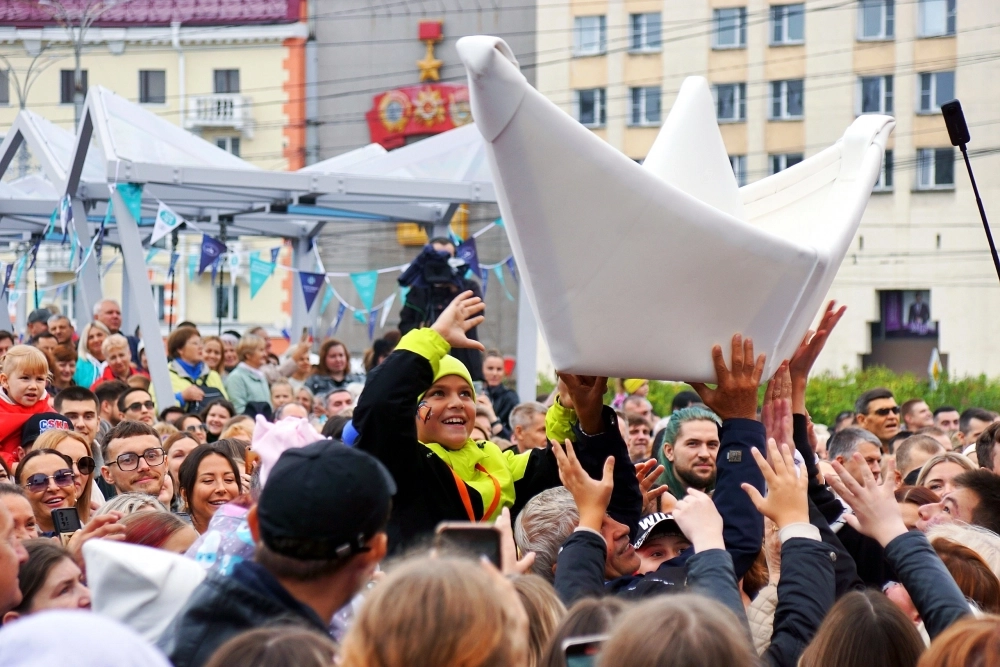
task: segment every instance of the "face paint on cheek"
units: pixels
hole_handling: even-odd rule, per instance
[[[418,404],[417,411],[417,415],[425,425],[430,419],[432,414],[432,408],[428,405],[426,401],[422,401]]]

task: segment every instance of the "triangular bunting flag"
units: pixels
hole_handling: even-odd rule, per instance
[[[378,273],[376,270],[363,272],[351,273],[350,277],[353,283],[365,310],[370,311],[372,307],[377,289]]]
[[[481,285],[482,297],[485,302],[487,294],[488,284],[489,269],[482,267],[480,270]]]
[[[355,320],[362,324],[366,324],[367,320],[368,310],[356,310],[352,313]]]
[[[138,183],[118,183],[117,190],[120,194],[126,206],[133,217],[138,225],[141,219],[141,206],[143,190],[143,185]]]
[[[214,286],[216,279],[221,264],[222,257],[218,256],[211,264],[211,281]]]
[[[270,249],[271,257],[271,263],[277,264],[279,254],[281,250],[281,246],[277,246]]]
[[[188,274],[189,280],[194,281],[197,274],[198,264],[198,257],[194,255],[188,255]]]
[[[253,299],[267,280],[272,274],[275,268],[275,264],[261,260],[256,257],[251,257],[249,265],[250,297]]]
[[[151,245],[156,243],[161,239],[172,232],[179,227],[181,223],[185,222],[183,218],[174,213],[165,203],[159,201],[159,204],[150,241]]]
[[[320,273],[315,273],[300,271],[299,276],[307,313],[310,311],[319,291],[325,283],[325,275]]]
[[[382,307],[382,304],[372,310],[369,314],[368,319],[368,330],[369,340],[373,340],[376,323],[379,313]]]
[[[334,319],[331,326],[332,331],[330,335],[335,334],[342,320],[347,308],[344,303],[339,303],[339,305]]]
[[[504,262],[510,272],[516,284],[520,282],[519,281],[516,263],[512,255]]]
[[[168,277],[174,274],[176,267],[178,261],[180,257],[179,253],[173,252],[175,253],[171,253],[170,263],[168,271]]]
[[[503,265],[498,265],[493,267],[493,271],[500,285],[503,289],[508,299],[512,301],[514,300],[514,298],[508,289],[506,285],[505,280],[503,273]]]
[[[72,203],[69,195],[65,195],[60,201],[59,208],[58,207],[60,228],[63,235],[63,240],[65,241],[69,226],[73,219]]]
[[[393,293],[383,302],[381,309],[382,313],[381,318],[379,325],[380,328],[384,328],[387,319],[390,311],[394,302],[396,295],[397,294]]]
[[[4,271],[4,278],[2,287],[0,287],[0,300],[4,297],[8,289],[8,285],[10,281],[11,275],[14,265],[12,264],[7,264]]]
[[[321,304],[319,311],[319,315],[323,315],[332,300],[334,296],[334,292],[332,287],[328,284],[327,284]]]
[[[478,276],[480,273],[480,268],[476,243],[475,238],[470,238],[456,248],[456,256],[467,264],[474,274]]]
[[[198,265],[198,275],[202,274],[209,265],[215,264],[226,250],[226,245],[220,241],[208,235],[203,235],[202,240],[199,264]],[[213,282],[215,271],[218,268],[213,266]]]
[[[147,266],[151,264],[152,261],[161,249],[156,247],[150,247],[145,258],[145,263]]]

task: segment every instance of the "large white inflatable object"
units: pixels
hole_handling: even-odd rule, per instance
[[[767,377],[793,352],[822,303],[856,231],[879,172],[887,138],[895,124],[891,116],[860,116],[833,146],[784,171],[739,189],[716,122],[713,98],[703,77],[687,78],[642,167],[579,124],[528,84],[507,44],[497,37],[477,36],[459,39],[458,52],[468,71],[473,118],[485,139],[499,205],[526,290],[557,369],[582,374],[710,382],[716,378],[710,355],[712,344],[721,344],[728,361],[730,338],[737,332],[753,338],[756,351],[768,354]]]

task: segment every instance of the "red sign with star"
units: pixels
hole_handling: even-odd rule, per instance
[[[407,137],[440,133],[472,122],[468,89],[465,85],[431,83],[427,84],[400,88],[376,95],[373,99],[373,106],[366,114],[372,140],[389,150],[404,145]]]

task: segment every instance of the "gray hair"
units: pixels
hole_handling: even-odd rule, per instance
[[[518,405],[512,410],[509,416],[510,426],[512,430],[519,426],[524,427],[530,426],[537,414],[545,416],[547,409],[543,404],[536,402],[526,402]]]
[[[640,404],[646,407],[652,408],[652,404],[647,398],[633,394],[625,398],[622,405],[631,404]]]
[[[48,319],[47,324],[51,325],[61,320],[65,320],[71,323],[69,317],[63,314],[54,314]]]
[[[554,487],[535,495],[518,515],[514,527],[515,541],[522,553],[535,552],[535,560],[531,568],[531,572],[540,576],[550,583],[554,582],[554,569],[562,543],[569,537],[579,524],[579,512],[572,495],[565,487]]]
[[[117,495],[109,500],[94,513],[95,516],[106,514],[113,511],[120,512],[124,515],[129,515],[138,512],[147,510],[168,512],[169,510],[154,496],[147,494],[135,492],[131,492]]]
[[[93,308],[93,314],[95,317],[100,313],[102,306],[106,303],[111,303],[120,308],[120,306],[116,300],[112,299],[102,299],[95,304]]]
[[[111,350],[119,348],[125,349],[129,353],[129,357],[131,360],[131,352],[128,339],[124,335],[118,334],[113,334],[104,339],[101,347],[104,355],[108,356]]]
[[[827,444],[828,457],[831,461],[840,455],[846,459],[857,451],[859,445],[863,442],[867,442],[872,444],[881,449],[882,444],[878,437],[869,431],[859,427],[849,427],[839,431],[831,437]]]

